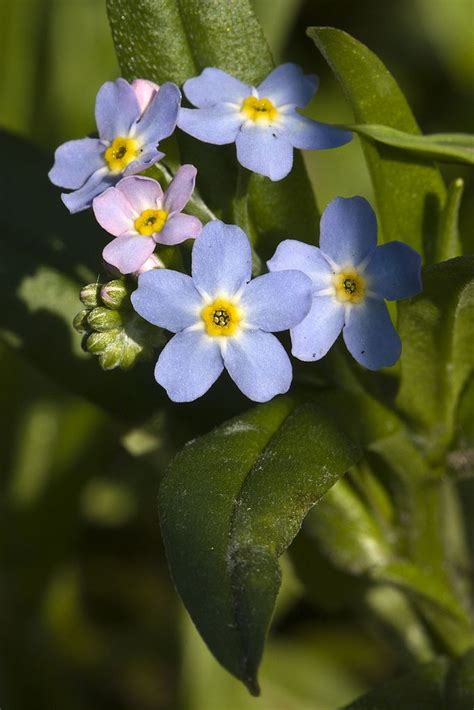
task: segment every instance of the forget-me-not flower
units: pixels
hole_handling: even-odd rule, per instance
[[[316,91],[318,82],[316,75],[307,75],[295,64],[288,63],[279,66],[257,87],[246,84],[216,68],[206,68],[199,76],[186,81],[183,88],[186,96],[196,109],[180,108],[177,126],[187,133],[205,142],[220,145],[236,142],[237,160],[246,168],[275,180],[283,179],[291,170],[293,162],[293,148],[310,149],[334,148],[346,143],[352,138],[350,132],[310,119],[298,113],[296,109],[305,107]]]
[[[161,352],[155,370],[155,378],[166,390],[172,400],[178,402],[192,401],[203,395],[226,368],[230,376],[245,395],[255,401],[264,402],[288,390],[292,379],[292,368],[289,358],[280,342],[272,333],[295,327],[307,314],[311,305],[311,280],[300,271],[290,270],[264,275],[251,281],[251,247],[245,234],[239,227],[216,220],[207,224],[192,248],[192,278],[182,273],[164,269],[150,271],[139,276],[138,288],[131,296],[133,307],[147,321],[176,334]]]
[[[401,351],[400,339],[393,325],[384,300],[398,300],[416,295],[421,289],[421,259],[418,253],[402,242],[394,241],[377,247],[377,226],[375,214],[368,202],[363,197],[335,198],[322,214],[320,230],[320,248],[292,240],[283,241],[267,265],[272,272],[289,269],[299,269],[310,277],[313,283],[313,298],[311,310],[303,321],[291,330],[292,354],[302,361],[318,360],[326,354],[342,330],[343,338],[350,353],[362,365],[372,370],[393,365],[399,358]]]
[[[189,238],[195,238],[200,234],[202,227],[200,220],[193,216],[182,213],[194,190],[197,169],[191,165],[183,165],[179,169],[165,192],[156,180],[140,176],[131,176],[121,179],[115,187],[111,187],[93,200],[93,211],[98,222],[107,231],[116,237],[103,249],[103,257],[106,262],[114,266],[123,274],[133,273],[139,270],[153,252],[157,243],[168,245],[174,245],[182,242]]]
[[[124,176],[136,174],[144,170],[162,158],[164,154],[158,151],[158,143],[170,135],[175,129],[181,96],[178,87],[170,82],[159,86],[139,79],[131,84],[120,78],[115,81],[106,82],[99,90],[96,100],[95,115],[99,138],[85,138],[64,143],[55,151],[55,162],[48,176],[54,184],[73,191],[61,196],[64,203],[72,214],[90,207],[93,199]]]

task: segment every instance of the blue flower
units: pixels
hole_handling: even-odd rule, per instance
[[[310,119],[298,113],[295,109],[305,107],[316,91],[318,81],[315,75],[305,75],[297,65],[289,63],[278,66],[258,87],[249,86],[216,68],[206,68],[200,76],[186,81],[183,88],[186,96],[198,109],[180,109],[177,126],[187,133],[205,142],[220,145],[236,142],[238,161],[249,170],[267,176],[273,180],[280,180],[291,172],[293,160],[293,148],[308,149],[321,149],[337,147],[350,141],[352,133]]]
[[[95,113],[99,137],[68,141],[56,149],[54,165],[49,173],[50,180],[56,185],[74,191],[68,194],[62,194],[62,200],[72,214],[89,207],[96,196],[119,181],[121,177],[141,172],[162,158],[164,154],[158,151],[157,144],[172,133],[175,129],[181,97],[178,87],[171,83],[165,83],[161,87],[143,80],[136,81],[131,84],[121,78],[113,82],[106,82],[100,89],[97,95]]]
[[[421,289],[421,256],[406,244],[396,241],[377,247],[377,227],[375,214],[368,202],[361,197],[333,199],[321,217],[320,248],[287,239],[279,245],[273,257],[267,264],[271,272],[290,269],[299,269],[310,277],[313,283],[313,296],[312,307],[305,319],[291,331],[293,355],[303,361],[318,360],[326,354],[342,330],[343,338],[350,353],[362,365],[372,370],[393,365],[399,358],[401,351],[400,339],[392,323],[384,299],[396,300],[416,295]]]
[[[192,401],[203,395],[226,368],[230,376],[245,395],[255,401],[264,402],[289,389],[292,378],[292,367],[284,348],[272,333],[294,327],[305,317],[311,307],[311,280],[299,271],[288,270],[261,276],[251,281],[251,248],[245,233],[238,227],[216,220],[207,224],[194,244],[192,254],[192,278],[182,273],[164,269],[153,270],[139,276],[138,288],[132,295],[133,308],[147,321],[176,334],[161,352],[155,370],[155,378],[166,390],[172,400],[178,402]]]

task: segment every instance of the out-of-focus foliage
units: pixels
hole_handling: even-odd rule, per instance
[[[410,640],[402,639],[391,613],[395,605],[401,617],[412,619],[413,607],[392,588],[377,597],[360,569],[348,578],[326,557],[318,561],[314,548],[316,526],[304,530],[295,547],[294,565],[298,570],[297,545],[309,545],[316,569],[332,594],[333,608],[326,608],[316,593],[305,597],[289,565],[284,566],[283,597],[278,608],[261,674],[264,697],[256,702],[219,667],[180,610],[166,566],[156,518],[157,469],[162,472],[180,445],[243,406],[222,387],[202,406],[167,406],[166,421],[161,413],[144,429],[129,428],[164,400],[146,369],[136,375],[146,405],[120,398],[120,375],[103,375],[91,361],[65,373],[68,362],[58,360],[59,343],[77,353],[80,340],[45,317],[35,335],[36,356],[28,362],[28,341],[22,354],[3,344],[0,351],[0,538],[0,704],[8,710],[176,710],[247,710],[257,702],[265,710],[330,710],[348,704],[365,691],[411,668],[413,656],[430,655],[436,643],[422,626],[410,625]],[[77,283],[96,278],[98,265],[89,256],[100,253],[102,240],[89,216],[68,217],[45,176],[37,193],[31,170],[48,168],[52,149],[64,140],[88,134],[93,128],[93,103],[98,86],[119,74],[104,4],[99,0],[2,0],[0,7],[0,126],[35,142],[48,158],[25,155],[25,147],[4,148],[0,191],[0,230],[26,220],[30,229],[28,242],[11,239],[4,246],[0,280],[11,283],[6,257],[14,252],[24,260],[21,312],[12,311],[15,293],[8,288],[8,337],[16,339],[16,319],[38,313],[48,298],[49,273],[37,266],[37,253],[47,242],[52,272],[57,258],[69,258],[69,278],[58,307],[70,320],[81,305],[73,300]],[[352,3],[348,0],[255,0],[254,5],[277,63],[288,58],[321,75],[321,87],[311,107],[312,116],[338,124],[355,121],[333,76],[305,34],[306,26],[331,25],[347,31],[372,48],[400,83],[424,133],[470,130],[472,123],[471,85],[474,78],[472,7],[469,0],[455,0]],[[358,139],[342,150],[304,156],[321,209],[335,194],[374,196]],[[370,478],[371,499],[362,503],[355,523],[379,565],[384,555],[374,544],[374,529],[392,530],[393,514],[384,487],[394,487],[397,501],[405,500],[404,460],[394,472],[386,462],[397,458],[396,434],[372,455],[381,475],[374,480],[367,471],[356,474]],[[443,518],[449,539],[453,566],[462,566],[474,546],[472,474],[473,460],[457,457],[456,445],[449,456],[453,471],[460,475],[464,517],[470,524],[467,544],[452,525],[448,506]],[[441,167],[449,182],[464,176],[467,185],[459,217],[462,244],[468,249],[474,212],[472,179],[464,167]],[[473,440],[474,399],[472,382],[462,396],[458,428],[448,434],[463,452]],[[434,530],[429,487],[419,487],[419,511],[401,509],[404,515],[422,516],[427,530]],[[415,328],[418,308],[424,317],[435,317],[428,297],[406,306],[405,328]],[[42,206],[55,203],[54,230],[42,240]],[[405,645],[398,655],[372,632],[377,624]],[[298,211],[298,196],[285,210],[287,235],[304,238],[300,227],[291,234],[291,215]],[[421,423],[436,414],[420,395]],[[404,540],[419,560],[426,554],[418,540]],[[273,214],[260,216],[260,226],[271,234]],[[404,569],[390,569],[402,587]],[[377,525],[362,516],[375,509]],[[355,591],[350,600],[341,593],[349,585]],[[449,700],[457,697],[451,684]]]

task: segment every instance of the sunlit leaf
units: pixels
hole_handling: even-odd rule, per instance
[[[392,146],[406,152],[418,154],[422,157],[443,162],[464,163],[474,165],[474,134],[448,133],[425,135],[416,135],[383,125],[365,124],[347,126],[351,130],[373,141]]]
[[[414,156],[403,155],[395,148],[361,138],[362,144],[372,179],[383,241],[400,240],[404,241],[424,254],[428,262],[434,259],[434,236],[437,232],[440,216],[446,197],[446,191],[438,169]],[[420,131],[404,96],[395,80],[377,56],[361,43],[343,31],[331,28],[309,28],[308,33],[325,58],[341,85],[352,110],[357,124],[379,124],[418,136]]]

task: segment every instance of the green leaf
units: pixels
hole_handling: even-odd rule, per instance
[[[450,663],[447,658],[439,657],[431,662],[420,665],[413,671],[368,693],[354,702],[346,706],[344,710],[400,710],[423,710],[472,710],[474,703],[474,649],[470,649],[457,661]]]
[[[298,404],[288,397],[280,397],[222,425],[210,433],[188,444],[177,457],[164,478],[160,490],[159,502],[162,531],[172,575],[185,604],[198,629],[213,653],[223,666],[244,682],[252,693],[258,693],[257,671],[280,582],[278,558],[294,538],[306,513],[359,457],[359,448],[326,417],[324,407],[314,404]]]
[[[352,703],[346,706],[344,710],[399,710],[403,707],[403,710],[446,710],[444,691],[444,685],[449,666],[448,660],[444,658],[439,658],[431,662],[421,665],[411,672],[370,692]]]
[[[150,79],[160,83],[171,80],[180,85],[187,79],[197,75],[206,67],[217,67],[250,84],[256,85],[275,67],[265,37],[248,0],[230,3],[225,0],[214,0],[208,3],[200,0],[124,0],[107,0],[107,7],[117,54],[123,75],[128,80],[139,77]],[[277,183],[253,174],[250,186],[249,209],[262,246],[262,256],[268,258],[283,234],[307,240],[313,239],[317,230],[318,214],[313,193],[301,156],[296,155],[292,173],[284,180]],[[182,162],[194,163],[198,169],[198,183],[203,197],[210,208],[226,220],[231,218],[230,206],[236,189],[237,176],[234,146],[215,146],[201,143],[179,131],[177,135]]]
[[[405,415],[422,433],[433,458],[441,456],[452,438],[457,401],[473,369],[472,345],[474,341],[474,256],[465,256],[425,268],[423,279],[423,292],[416,298],[401,302],[399,306],[399,330],[403,345],[401,361],[401,385],[397,400],[398,407]]]
[[[437,232],[440,216],[446,197],[445,186],[437,168],[413,156],[402,156],[398,149],[361,138],[374,189],[383,241],[402,240],[424,254],[428,262],[433,261],[434,255],[433,235]],[[420,131],[404,96],[395,80],[380,60],[365,46],[343,31],[331,28],[309,28],[308,33],[325,58],[341,85],[352,110],[357,124],[379,124],[418,136]]]
[[[474,165],[474,135],[458,133],[454,133],[423,135],[416,135],[383,125],[368,124],[348,125],[349,129],[370,140],[392,146],[406,152],[418,154],[423,158],[445,162],[449,162]]]

